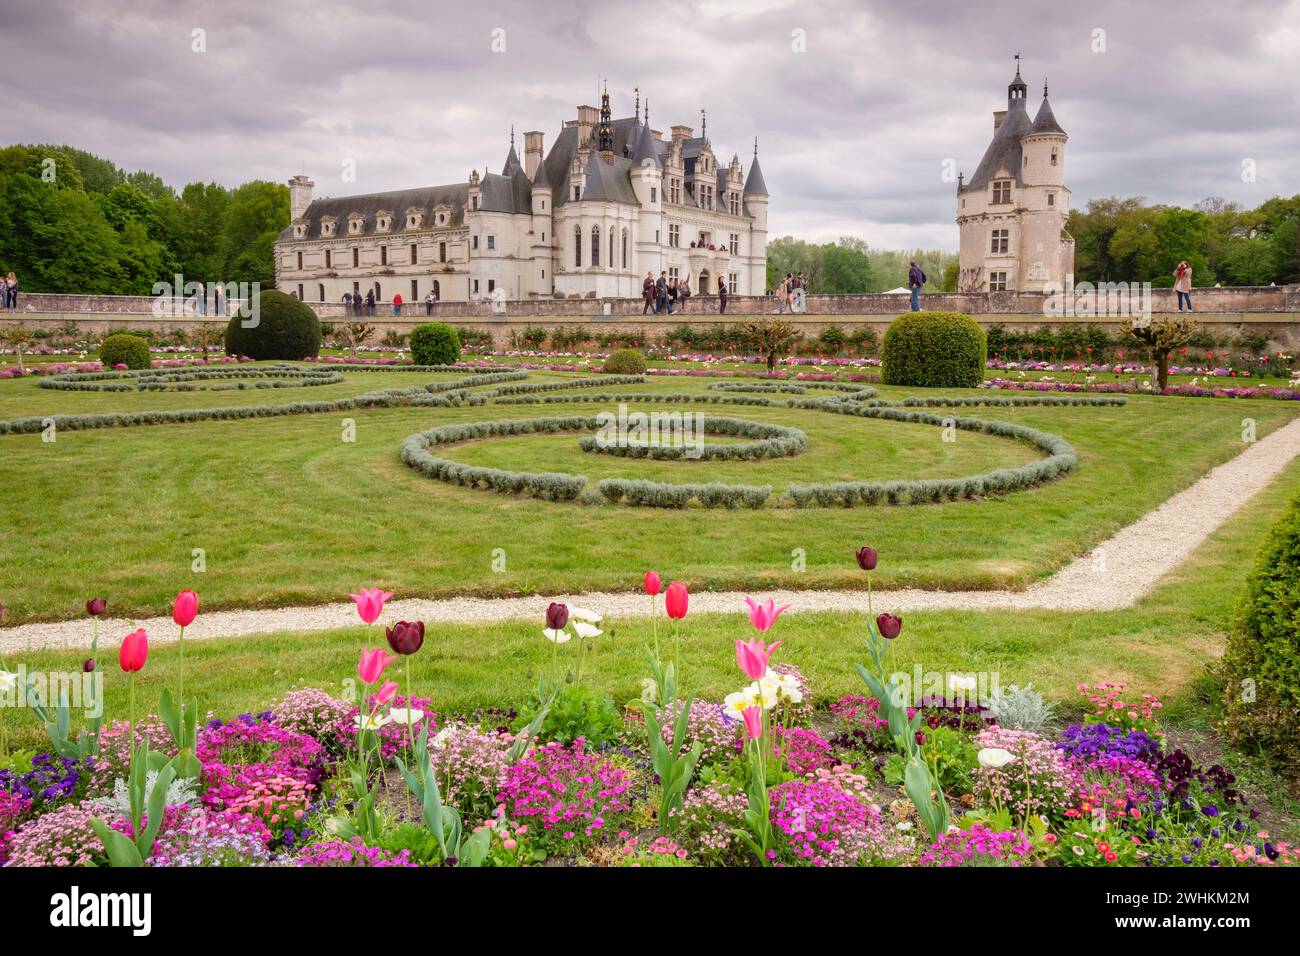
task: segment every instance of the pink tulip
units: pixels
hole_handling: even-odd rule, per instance
[[[770,657],[781,643],[780,640],[767,647],[762,640],[756,638],[748,642],[736,641],[736,653],[738,666],[751,680],[759,680],[765,676],[769,665]]]
[[[191,590],[182,590],[176,597],[173,609],[173,620],[180,627],[187,627],[193,622],[197,613],[198,599],[196,593]]]
[[[362,652],[358,667],[358,673],[364,684],[375,684],[380,678],[385,670],[396,658],[388,655],[382,648],[374,648]]]
[[[749,606],[751,623],[760,633],[766,633],[771,627],[777,618],[784,610],[788,609],[790,605],[775,606],[773,599],[769,598],[765,604],[760,604],[747,596],[746,601]]]
[[[655,571],[651,570],[646,572],[644,578],[644,585],[645,593],[649,596],[655,596],[659,594],[661,590],[661,580],[659,576]]]
[[[382,612],[385,602],[392,598],[393,594],[377,588],[362,589],[356,594],[350,595],[356,603],[358,614],[365,623],[372,624],[378,619]]]
[[[688,611],[689,597],[686,586],[680,582],[673,582],[668,587],[665,593],[665,609],[669,618],[676,619],[681,619],[685,617]]]
[[[140,629],[124,637],[119,652],[119,663],[123,672],[132,673],[140,671],[146,663],[148,654],[148,646],[147,635],[144,629]]]
[[[758,739],[762,733],[762,710],[758,707],[750,707],[743,710],[742,714],[748,735],[752,739]]]
[[[373,698],[376,705],[381,706],[385,705],[392,701],[398,689],[398,684],[393,681],[388,681],[377,691]]]

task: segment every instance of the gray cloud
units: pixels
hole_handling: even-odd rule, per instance
[[[1300,193],[1300,0],[1263,0],[1064,4],[765,0],[642,0],[613,4],[591,0],[343,3],[326,0],[184,2],[172,0],[0,2],[0,86],[6,93],[4,131],[9,141],[65,141],[180,184],[190,181],[282,180],[305,168],[325,195],[464,180],[471,168],[502,165],[510,130],[543,129],[549,144],[578,103],[595,103],[600,79],[607,76],[618,114],[631,114],[634,85],[650,100],[652,125],[699,124],[699,108],[707,107],[710,138],[725,159],[734,152],[748,165],[755,134],[772,196],[772,230],[818,239],[857,234],[875,246],[955,246],[954,186],[940,177],[947,158],[968,174],[977,166],[1019,50],[1034,107],[1046,75],[1056,116],[1070,134],[1066,176],[1077,206],[1101,196],[1141,194],[1154,201],[1189,204],[1211,194],[1253,205],[1272,195]],[[206,30],[207,53],[191,52],[192,30]],[[345,184],[339,174],[345,159],[356,162],[357,182]],[[1257,182],[1241,182],[1242,161],[1256,162]],[[505,52],[492,53],[493,30],[504,30]],[[792,51],[794,32],[802,30],[807,52]],[[1105,30],[1105,53],[1092,49],[1097,29]]]

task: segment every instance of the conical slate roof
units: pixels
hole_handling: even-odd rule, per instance
[[[766,186],[757,155],[754,155],[744,188],[744,194],[768,196],[769,192]]]
[[[502,175],[508,176],[512,175],[515,170],[522,168],[515,148],[512,141],[511,146],[502,171]]]
[[[1039,134],[1051,133],[1065,135],[1065,131],[1061,128],[1054,115],[1046,95],[1044,97],[1032,125],[1032,133]]]
[[[657,165],[660,161],[652,132],[643,125],[639,125],[639,132],[635,132],[629,137],[636,140],[631,146],[631,159],[634,165],[642,166],[646,160],[653,160]]]
[[[964,186],[963,190],[984,189],[1000,170],[1004,170],[1015,179],[1018,185],[1022,184],[1022,153],[1021,138],[1031,132],[1032,124],[1024,108],[1009,109],[994,135],[980,163],[972,177]]]

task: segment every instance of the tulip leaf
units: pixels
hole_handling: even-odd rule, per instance
[[[143,866],[143,861],[135,843],[119,831],[114,830],[101,820],[93,818],[90,822],[95,832],[99,837],[107,853],[111,866],[126,868]]]
[[[164,725],[171,735],[178,749],[183,749],[184,745],[182,738],[181,719],[177,706],[170,689],[164,689],[160,698],[158,714]]]
[[[159,771],[148,800],[148,816],[147,823],[143,832],[138,831],[136,844],[141,860],[147,859],[152,850],[155,839],[162,824],[165,811],[167,790],[176,778],[176,770],[169,764]]]

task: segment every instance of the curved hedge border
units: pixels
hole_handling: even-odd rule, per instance
[[[702,416],[703,433],[753,438],[758,440],[744,443],[703,443],[696,457],[687,453],[692,450],[684,446],[665,446],[645,444],[605,444],[598,438],[586,437],[578,439],[581,451],[624,457],[655,460],[708,460],[749,461],[796,456],[807,449],[807,435],[799,428],[732,418]]]
[[[1128,404],[1124,397],[1071,395],[1069,396],[1047,396],[964,398],[960,397],[940,398],[936,397],[908,398],[903,399],[900,404],[905,407],[969,407],[980,406],[1003,407],[1064,406],[1120,406]]]
[[[685,508],[693,498],[706,508],[720,507],[734,509],[742,505],[751,508],[761,508],[771,495],[772,486],[732,485],[718,483],[696,484],[681,484],[659,483],[636,479],[611,479],[598,481],[597,490],[610,503],[625,502],[631,506]]]
[[[45,377],[37,382],[38,387],[66,391],[174,391],[227,390],[263,388],[307,387],[342,383],[345,379],[341,372],[333,369],[309,368],[286,365],[277,365],[257,368],[207,368],[199,367],[129,371],[110,371],[86,373],[70,373]],[[217,385],[198,385],[194,382],[218,381]],[[241,379],[254,379],[251,385]]]
[[[584,379],[533,383],[529,384],[501,386],[490,393],[494,396],[509,396],[539,393],[572,389],[580,389],[629,384],[646,384],[646,378],[642,375],[605,375]]]

